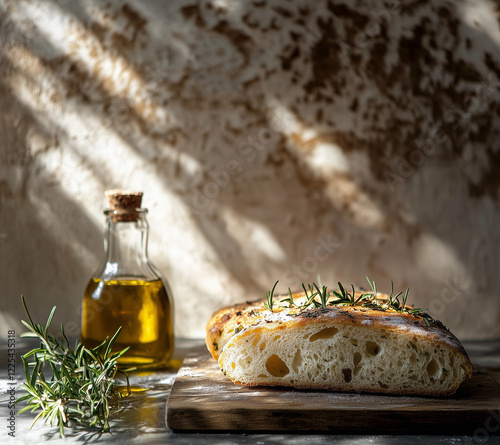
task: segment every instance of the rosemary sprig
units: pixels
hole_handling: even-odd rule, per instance
[[[316,300],[315,302],[315,297],[317,293],[314,289],[313,285],[309,284],[308,286],[309,290],[310,293],[308,294],[305,286],[302,282],[302,287],[305,293],[305,295],[306,299],[301,307],[306,308],[312,304],[314,304],[316,308],[317,307],[318,307]]]
[[[273,310],[274,302],[273,297],[274,299],[274,291],[279,281],[280,280],[276,281],[271,291],[267,291],[266,293],[266,297],[267,303],[264,303],[264,308],[272,312]]]
[[[291,308],[295,306],[295,307],[297,306],[294,301],[292,293],[290,288],[288,288],[288,297],[279,301],[282,303],[288,303],[289,306],[287,307]]]
[[[408,296],[409,289],[407,289],[405,293],[404,302],[401,304],[399,301],[399,296],[403,293],[401,292],[397,293],[394,297],[393,294],[394,292],[393,281],[391,281],[391,292],[389,296],[389,299],[384,303],[387,307],[397,311],[400,312],[402,311],[406,304],[407,294]]]
[[[354,287],[351,283],[352,292],[350,293],[346,291],[340,282],[338,282],[340,292],[334,291],[332,292],[338,299],[330,303],[333,305],[350,305],[354,306],[366,299],[372,295],[370,293],[362,294],[356,299]]]
[[[72,348],[61,324],[62,341],[47,332],[57,307],[52,308],[45,326],[34,323],[28,310],[24,297],[21,297],[23,306],[28,317],[29,323],[22,320],[23,325],[27,327],[30,332],[23,333],[20,337],[34,337],[42,341],[39,347],[22,356],[26,381],[22,386],[27,393],[15,402],[27,401],[27,405],[17,413],[40,410],[33,422],[31,428],[41,417],[52,426],[56,424],[59,428],[60,434],[64,437],[64,427],[70,426],[95,427],[100,433],[109,429],[110,401],[130,395],[130,387],[127,372],[133,369],[119,370],[116,361],[127,352],[129,348],[112,354],[111,349],[121,330],[121,326],[111,339],[106,338],[99,346],[89,349],[78,343]],[[127,386],[127,393],[123,394],[115,387],[115,376],[118,371],[125,375]],[[48,363],[53,374],[49,381],[44,374],[44,367]]]
[[[325,307],[327,306],[330,295],[330,294],[327,290],[327,286],[322,286],[321,291],[317,284],[313,282],[313,286],[315,287],[317,291],[317,295],[319,295],[320,299],[321,307]]]
[[[377,295],[377,290],[375,282],[370,280],[367,275],[366,278],[366,279],[368,283],[369,284],[372,291],[371,294],[376,301]],[[392,281],[391,282],[392,284]]]
[[[428,319],[426,319],[431,317],[429,316],[426,318],[421,315],[428,309],[424,308],[407,307],[407,300],[409,292],[409,288],[407,288],[404,294],[400,292],[394,296],[393,295],[394,291],[393,287],[393,283],[391,280],[391,294],[389,295],[389,299],[384,302],[384,306],[394,310],[401,313],[408,313],[413,315],[420,316],[428,323]],[[399,297],[403,295],[402,299],[403,300],[399,301]]]

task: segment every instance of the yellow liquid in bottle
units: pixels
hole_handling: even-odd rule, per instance
[[[129,365],[141,368],[153,368],[160,367],[166,364],[172,355],[174,344],[172,309],[166,290],[161,280],[152,281],[134,280],[116,280],[102,281],[98,279],[92,279],[86,288],[83,305],[82,342],[86,347],[96,347],[107,337],[111,338],[121,325],[122,330],[113,346],[113,353],[130,346],[129,350],[119,361],[119,365]]]

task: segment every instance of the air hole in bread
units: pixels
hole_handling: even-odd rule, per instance
[[[439,366],[435,360],[433,359],[432,359],[427,366],[426,370],[429,377],[435,377],[439,370]]]
[[[312,342],[322,339],[326,339],[331,338],[338,332],[338,329],[334,327],[331,327],[323,329],[322,330],[312,335],[309,339]]]
[[[261,338],[260,335],[256,335],[252,344],[253,344],[254,347],[257,346],[257,345],[259,342]]]
[[[388,388],[388,385],[385,384],[380,381],[378,381],[378,385],[382,388]]]
[[[418,362],[416,354],[414,353],[410,356],[410,360],[411,364],[416,364],[417,360]]]
[[[356,376],[362,367],[360,364],[362,357],[361,353],[357,352],[353,354],[354,373],[355,377]]]
[[[362,356],[359,352],[355,352],[357,353],[354,353],[353,358],[354,367],[357,367],[359,364],[362,358]]]
[[[266,343],[264,342],[262,342],[259,347],[259,348],[261,351],[265,349],[266,345]]]
[[[292,370],[293,368],[294,372],[298,372],[299,369],[302,364],[303,360],[302,359],[301,350],[299,349],[297,349],[292,364]]]
[[[235,369],[235,364],[233,361],[231,364],[232,369]]]
[[[270,356],[266,362],[266,369],[272,376],[277,377],[283,377],[289,373],[290,371],[286,364],[281,358],[274,354]]]
[[[342,370],[343,377],[345,381],[345,382],[350,383],[352,379],[352,370],[349,368],[345,368],[343,369]]]
[[[350,339],[351,344],[353,344],[356,348],[358,345],[358,340],[356,339]]]
[[[368,341],[366,344],[366,351],[367,351],[369,355],[374,356],[378,355],[379,351],[380,353],[380,348],[378,344],[374,342]]]

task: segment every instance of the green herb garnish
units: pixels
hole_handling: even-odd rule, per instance
[[[290,288],[288,288],[288,297],[279,301],[282,303],[288,303],[289,306],[287,307],[291,308],[297,305],[295,304],[292,293]]]
[[[267,291],[266,293],[266,297],[267,303],[264,303],[264,308],[272,312],[273,310],[274,300],[273,302],[274,295],[274,291],[279,281],[280,280],[276,281],[271,291]]]
[[[423,319],[427,326],[432,322],[440,326],[445,327],[440,322],[434,319],[426,312],[427,308],[418,308],[407,306],[407,302],[409,289],[404,292],[399,292],[394,296],[394,284],[391,280],[391,292],[388,299],[378,299],[377,288],[375,282],[366,277],[366,279],[371,289],[371,292],[361,293],[357,298],[354,287],[351,283],[351,292],[346,291],[342,284],[338,282],[339,290],[328,291],[327,287],[314,283],[306,285],[302,283],[305,299],[300,306],[301,312],[311,306],[318,308],[330,306],[356,306],[360,305],[375,310],[383,311],[392,310],[397,312],[410,314]],[[278,280],[271,291],[266,292],[267,303],[263,304],[266,310],[274,311],[275,307],[273,296]],[[288,308],[299,307],[295,302],[290,288],[288,288],[288,296],[280,301],[280,303],[288,303]],[[330,297],[334,297],[333,301]]]
[[[321,291],[317,284],[313,282],[313,285],[316,289],[320,299],[321,307],[325,307],[327,306],[330,295],[330,294],[327,290],[327,286],[322,286]]]
[[[377,297],[377,292],[376,285],[374,281],[372,282],[366,275],[366,279],[370,286],[370,287],[372,290],[371,294],[375,300]],[[391,282],[392,284],[392,281]]]
[[[429,319],[432,320],[432,318],[427,314],[423,313],[428,309],[424,308],[416,308],[407,306],[407,301],[409,290],[409,288],[407,288],[404,294],[400,292],[394,296],[393,295],[394,291],[393,287],[393,283],[391,280],[391,293],[388,300],[387,300],[382,304],[386,307],[401,313],[408,313],[414,315],[419,316],[424,319],[424,320],[429,327]],[[402,299],[403,300],[399,301],[399,297],[403,295]],[[422,316],[426,314],[426,317]]]
[[[22,386],[27,393],[15,402],[27,401],[27,406],[18,412],[41,410],[35,418],[31,427],[41,418],[52,425],[58,425],[61,436],[64,436],[64,427],[79,426],[88,428],[95,427],[98,432],[109,430],[110,400],[128,396],[131,392],[127,372],[132,370],[118,370],[117,360],[127,352],[129,348],[111,354],[112,347],[121,330],[121,326],[111,339],[106,338],[99,346],[90,349],[77,342],[73,350],[61,324],[62,341],[47,332],[57,307],[52,308],[45,327],[34,323],[29,313],[24,297],[21,297],[23,306],[30,322],[21,321],[30,331],[23,333],[20,337],[34,337],[41,341],[40,347],[33,350],[22,356],[26,381]],[[118,371],[126,377],[127,391],[123,395],[115,385],[115,376]],[[48,363],[54,375],[48,381],[44,374],[44,367]]]
[[[371,293],[363,294],[363,293],[356,299],[354,287],[351,283],[352,292],[350,293],[346,292],[344,288],[340,282],[338,283],[340,292],[334,291],[332,292],[338,299],[330,303],[332,305],[350,305],[354,306],[367,298],[371,297]]]

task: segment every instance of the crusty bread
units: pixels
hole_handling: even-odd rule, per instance
[[[294,294],[295,307],[278,306],[271,311],[264,308],[262,301],[237,305],[223,309],[214,314],[207,326],[207,347],[224,372],[234,383],[247,386],[288,386],[297,388],[376,392],[398,394],[449,395],[455,392],[463,381],[472,375],[473,367],[460,341],[440,323],[406,312],[362,304],[303,308],[300,303],[305,299],[304,295]]]

